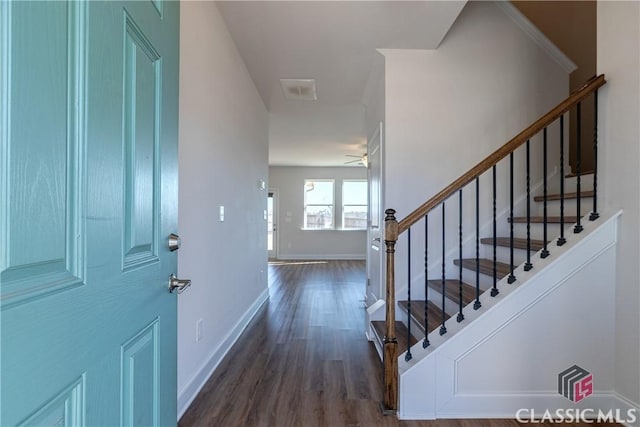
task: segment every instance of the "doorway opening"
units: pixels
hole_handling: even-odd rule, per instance
[[[277,231],[277,190],[269,190],[267,201],[267,248],[269,260],[273,260],[278,258]]]

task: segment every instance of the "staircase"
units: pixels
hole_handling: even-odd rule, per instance
[[[385,227],[387,300],[376,307],[384,307],[385,320],[371,320],[370,333],[384,362],[384,384],[383,411],[396,414],[399,402],[418,398],[403,396],[399,389],[399,375],[405,376],[418,365],[427,366],[431,376],[439,377],[435,362],[428,361],[444,343],[497,308],[500,300],[519,287],[524,288],[553,266],[553,256],[566,257],[567,251],[577,250],[577,241],[594,232],[599,216],[597,206],[597,110],[593,135],[578,139],[577,164],[573,173],[565,173],[565,135],[569,110],[575,110],[579,121],[581,116],[581,102],[592,95],[597,103],[597,90],[606,83],[604,75],[593,78],[550,111],[399,222],[393,209],[386,209]],[[593,150],[595,162],[593,171],[581,171],[581,150]],[[437,401],[436,390],[432,388],[422,397]],[[498,167],[507,179],[498,181]],[[427,378],[423,389],[427,389],[433,378]],[[410,380],[412,389],[423,387]],[[544,154],[540,157],[531,156],[531,152]],[[548,167],[555,162],[556,169]]]
[[[430,333],[439,329],[451,316],[447,311],[443,311],[437,304],[429,300],[404,300],[397,301],[403,319],[411,319],[412,328],[410,334],[406,324],[402,321],[395,322],[399,354],[405,353],[410,347],[423,340]],[[491,251],[493,247],[500,248],[514,249],[516,259],[527,257],[526,253],[534,254],[543,250],[545,246],[543,240],[527,239],[525,226],[527,222],[526,216],[507,220],[521,226],[516,229],[516,235],[513,239],[513,247],[510,236],[480,238],[480,243]],[[462,306],[466,309],[471,306],[476,297],[493,288],[481,286],[479,295],[476,294],[476,286],[454,278],[444,278],[445,307],[458,307],[462,297]],[[488,258],[457,258],[452,261],[454,266],[461,267],[474,275],[481,274],[492,280],[494,273],[494,261]],[[548,206],[550,210],[559,211],[559,204],[562,199],[568,209],[575,212],[575,202],[567,206],[565,202],[577,200],[577,192],[569,192],[562,198],[560,194],[548,194],[546,200],[550,202],[554,202],[555,206]],[[509,276],[512,270],[508,259],[502,259],[498,256],[495,264],[497,281]],[[385,331],[385,321],[371,321],[378,349],[382,348]],[[441,295],[443,287],[441,278],[427,281],[429,290]],[[572,233],[577,220],[577,216],[564,216],[562,220],[567,226],[564,233]],[[531,216],[529,224],[545,225],[544,216]],[[582,201],[591,201],[594,191],[583,191],[580,193]],[[561,224],[561,216],[547,216],[547,224]],[[532,199],[541,206],[545,199],[544,196],[536,196]],[[569,173],[566,177],[574,182],[577,175]],[[558,226],[554,233],[556,237],[556,243],[560,230]],[[592,175],[593,171],[580,174],[582,177]],[[425,317],[425,303],[428,313]],[[425,323],[428,331],[425,335]]]

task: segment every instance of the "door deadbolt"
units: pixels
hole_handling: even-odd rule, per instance
[[[174,233],[171,233],[168,238],[168,247],[171,252],[178,250],[180,248],[181,242],[180,236]]]

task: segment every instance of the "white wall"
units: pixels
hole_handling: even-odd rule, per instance
[[[568,95],[568,74],[496,6],[490,2],[468,2],[438,50],[396,50],[382,49],[386,62],[386,173],[387,204],[404,216],[507,141]]]
[[[376,52],[371,70],[366,83],[363,98],[363,103],[365,107],[365,131],[368,138],[372,136],[378,127],[380,122],[384,122],[385,118],[385,57],[380,52]]]
[[[384,192],[385,208],[396,208],[398,220],[402,218],[506,142],[567,96],[569,80],[567,72],[518,27],[499,7],[490,2],[468,2],[438,50],[380,50],[385,55],[386,71],[386,106],[385,177]],[[442,256],[440,230],[441,212],[438,208],[429,218],[433,231],[430,235],[430,264]],[[451,226],[447,236],[447,248],[456,247],[458,210],[457,195],[451,203],[447,204],[447,225]],[[491,209],[490,173],[481,179],[481,224],[487,223]],[[499,198],[497,207],[500,211],[507,205],[508,160],[498,165]],[[465,236],[476,227],[472,219],[475,193],[469,189],[465,194]],[[522,194],[524,187],[524,153],[522,149],[516,154],[516,197]],[[541,150],[541,137],[532,140],[532,163],[540,166]],[[557,143],[550,141],[549,174],[558,164]],[[402,260],[406,246],[403,235],[397,249],[398,265],[404,265]],[[419,240],[424,233],[420,230],[413,239],[417,251],[425,249]],[[541,167],[533,168],[532,182],[537,184],[541,177]],[[396,276],[400,285],[405,282],[405,269],[399,269]],[[558,127],[550,130],[550,138],[557,138]],[[414,265],[419,275],[420,261]],[[498,226],[507,227],[505,221]]]
[[[269,167],[269,189],[278,189],[278,212],[277,216],[278,232],[278,254],[280,259],[365,259],[366,231],[356,230],[345,231],[340,229],[342,192],[342,179],[366,179],[366,167]],[[335,208],[336,230],[303,230],[304,190],[304,179],[335,179]]]
[[[616,325],[615,390],[640,408],[640,272],[639,268],[640,250],[640,119],[640,2],[598,2],[597,17],[598,21],[597,40],[598,73],[604,73],[608,82],[600,91],[599,104],[600,194],[606,207],[624,210],[620,225],[617,267],[617,278],[611,278],[610,285],[615,283],[616,301]]]
[[[178,265],[180,277],[192,279],[192,287],[178,297],[178,412],[182,414],[203,383],[230,347],[257,308],[268,297],[266,271],[267,265],[265,208],[267,192],[258,188],[258,180],[267,180],[268,146],[268,118],[266,110],[239,55],[214,2],[181,2],[180,78],[179,213],[179,230],[182,240]],[[201,318],[203,323],[202,340],[195,342],[196,323]],[[225,205],[225,221],[219,222],[218,213],[220,205]]]

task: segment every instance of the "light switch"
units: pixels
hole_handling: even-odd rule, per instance
[[[196,323],[196,336],[195,338],[196,342],[200,341],[202,338],[203,330],[202,332],[203,326],[203,319],[199,319]]]
[[[224,213],[225,215],[224,207],[222,204],[219,208],[219,218],[220,222],[224,222]]]
[[[267,220],[267,216],[268,216],[267,210],[264,210],[263,213],[263,219],[266,220]]]

